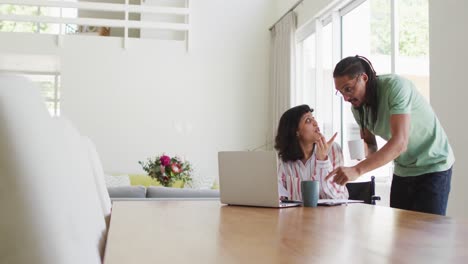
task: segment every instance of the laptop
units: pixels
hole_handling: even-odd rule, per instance
[[[302,205],[301,202],[283,202],[279,200],[278,179],[277,173],[278,163],[276,151],[224,151],[218,153],[219,178],[221,203],[232,205],[256,206],[263,207],[282,208]]]

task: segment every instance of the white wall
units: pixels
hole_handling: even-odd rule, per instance
[[[312,19],[321,11],[334,2],[336,2],[336,0],[304,0],[304,2],[297,7],[296,11],[298,15],[298,28],[302,26],[307,22]]]
[[[122,49],[120,38],[104,37],[69,36],[64,38],[62,48],[56,48],[52,37],[42,37],[38,40],[22,34],[0,35],[0,50],[14,52],[33,50],[40,53],[56,53],[60,56],[62,71],[62,113],[69,117],[82,133],[89,136],[96,144],[105,169],[110,172],[134,173],[142,171],[137,161],[163,152],[182,155],[193,162],[198,176],[217,178],[217,152],[221,150],[243,150],[264,144],[266,135],[270,135],[268,119],[269,33],[267,29],[272,22],[274,10],[270,0],[234,0],[228,1],[199,0],[191,2],[190,52],[186,53],[183,43],[177,44],[152,41],[132,41],[127,49]],[[45,47],[37,50],[36,45]],[[23,49],[17,50],[19,44]]]
[[[275,21],[277,20],[287,12],[293,5],[299,1],[300,0],[276,0],[275,3],[276,6],[275,9],[274,17]]]
[[[305,0],[294,9],[297,14],[298,29],[303,25],[311,19],[312,19],[321,11],[329,5],[333,3],[338,1],[336,0]],[[299,1],[297,0],[276,0],[276,9],[275,18],[276,20],[280,18],[286,12],[296,3]]]
[[[465,80],[468,58],[468,51],[466,45],[468,37],[465,33],[468,20],[466,13],[468,9],[468,2],[456,0],[429,0],[430,41],[430,70],[431,102],[448,135],[452,147],[455,153],[456,160],[452,177],[452,189],[449,201],[448,215],[468,217],[468,211],[466,207],[468,203],[468,195],[466,189],[468,185],[468,164],[467,160],[468,152],[468,139],[466,135],[468,128],[465,112],[466,100],[468,96],[468,88]]]

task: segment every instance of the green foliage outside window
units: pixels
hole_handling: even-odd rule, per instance
[[[399,42],[399,51],[401,56],[427,56],[429,53],[429,34],[428,11],[428,0],[398,0]],[[372,20],[371,18],[372,53],[387,55],[391,55],[391,16],[390,1],[386,0],[370,0]]]
[[[47,24],[30,22],[1,21],[0,22],[0,32],[25,32],[29,33],[42,32],[47,30],[48,26]],[[5,5],[0,5],[0,14],[7,15],[18,15],[39,16],[44,15],[44,11],[40,7],[34,6]]]

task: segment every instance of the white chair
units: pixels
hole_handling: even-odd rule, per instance
[[[93,171],[96,188],[98,194],[100,199],[102,212],[105,218],[107,229],[109,226],[111,210],[111,201],[108,190],[106,186],[104,172],[98,153],[94,144],[88,137],[82,137],[83,143],[86,147],[88,152],[88,157]]]
[[[52,119],[46,109],[38,88],[24,78],[0,74],[0,208],[0,263],[71,264],[93,264],[102,262],[106,233],[105,217],[109,218],[110,206],[101,198],[106,195],[97,191],[102,189],[97,185],[100,163],[93,164],[93,158],[88,153],[93,151],[69,121]]]

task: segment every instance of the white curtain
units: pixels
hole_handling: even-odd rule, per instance
[[[291,11],[278,22],[271,31],[271,69],[270,82],[272,110],[273,141],[276,134],[279,120],[283,113],[292,106],[292,101],[291,92],[295,86],[295,54],[296,56],[295,44],[296,14]]]

